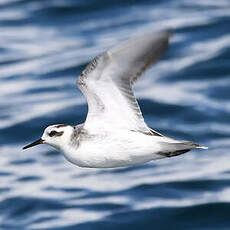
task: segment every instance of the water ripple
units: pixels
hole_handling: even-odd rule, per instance
[[[136,1],[124,0],[101,1],[47,0],[42,1],[16,0],[1,0],[0,5],[0,98],[0,211],[0,228],[4,230],[13,229],[17,230],[92,229],[138,229],[142,228],[171,229],[210,229],[229,230],[230,192],[229,139],[230,107],[229,98],[230,16],[230,5],[228,0],[210,1],[167,0],[161,1]],[[135,87],[136,94],[139,99],[147,124],[159,131],[174,138],[193,140],[209,146],[209,151],[194,151],[181,156],[132,167],[103,170],[79,168],[67,162],[60,153],[46,146],[32,149],[28,152],[22,152],[21,146],[40,137],[46,125],[58,123],[76,124],[84,121],[88,109],[83,96],[76,88],[76,78],[85,66],[94,56],[134,34],[170,26],[174,31],[169,50],[162,60],[147,72],[142,80]]]

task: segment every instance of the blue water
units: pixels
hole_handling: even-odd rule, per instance
[[[0,0],[0,230],[93,230],[114,229],[201,230],[230,230],[230,141],[230,4],[229,0],[166,0],[162,1],[112,0]],[[177,157],[126,168],[100,170],[79,168],[66,161],[61,154],[48,146],[42,146],[25,151],[20,150],[22,146],[40,137],[45,127],[50,124],[60,123],[75,124],[83,122],[87,112],[85,100],[80,92],[76,88],[76,78],[90,60],[97,54],[137,33],[171,26],[174,31],[168,52],[160,62],[148,71],[135,88],[145,119],[149,126],[164,134],[178,139],[191,140],[209,146],[208,151],[193,151]]]

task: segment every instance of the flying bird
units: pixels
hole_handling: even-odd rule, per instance
[[[157,32],[150,32],[134,37],[127,41],[95,57],[90,64],[89,63],[78,78],[77,85],[84,95],[88,103],[88,113],[84,123],[74,126],[62,124],[52,125],[47,127],[40,139],[24,147],[24,149],[40,144],[48,144],[59,150],[63,153],[67,160],[80,167],[99,168],[110,168],[134,165],[158,159],[176,156],[197,148],[204,149],[208,148],[190,141],[180,141],[167,137],[156,131],[148,127],[144,120],[138,103],[134,96],[132,89],[133,85],[145,71],[149,67],[158,60],[167,49],[171,32],[167,30]]]

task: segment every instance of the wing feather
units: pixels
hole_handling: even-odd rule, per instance
[[[132,39],[98,56],[87,66],[78,79],[78,86],[87,99],[88,105],[88,112],[85,124],[85,128],[93,132],[98,130],[99,128],[104,130],[119,129],[123,128],[155,135],[160,135],[160,134],[148,128],[144,121],[140,108],[132,90],[133,83],[141,76],[143,72],[161,56],[167,48],[170,32],[168,31],[163,31],[156,34],[150,33]]]

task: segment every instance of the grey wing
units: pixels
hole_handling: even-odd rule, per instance
[[[78,79],[78,86],[87,99],[88,105],[88,112],[85,124],[85,128],[92,131],[99,128],[104,129],[121,129],[121,128],[149,133],[153,133],[155,131],[149,129],[145,123],[140,109],[132,90],[133,83],[141,76],[143,72],[161,56],[167,48],[170,34],[168,30],[156,33],[149,33],[132,39],[118,46],[113,48],[94,59],[86,68]]]

